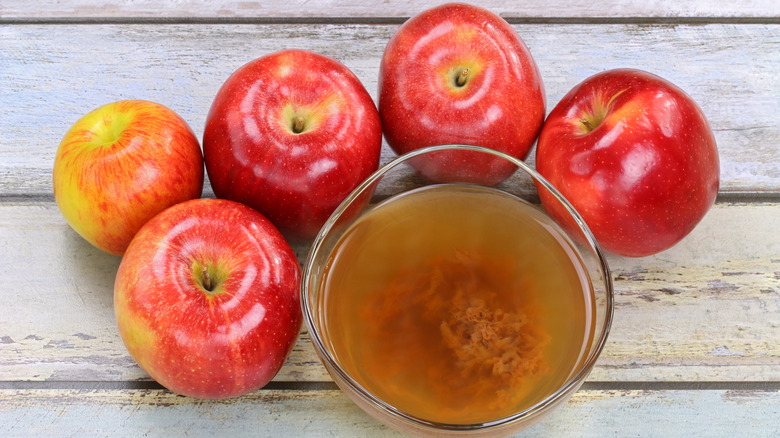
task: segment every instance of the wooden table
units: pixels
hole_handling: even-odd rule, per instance
[[[203,2],[180,0],[117,2],[94,0],[2,0],[0,7],[0,275],[0,436],[392,436],[396,434],[364,414],[336,388],[320,363],[304,330],[289,360],[271,384],[249,396],[223,401],[199,401],[170,393],[148,378],[128,355],[118,335],[112,309],[112,287],[119,259],[94,249],[69,228],[53,201],[51,174],[55,151],[68,126],[91,109],[117,99],[142,98],[166,104],[185,118],[200,137],[211,100],[229,74],[249,60],[285,48],[305,48],[336,58],[354,71],[375,99],[379,61],[387,40],[406,18],[437,3],[432,1],[400,2],[333,1]],[[584,387],[565,406],[523,436],[778,436],[780,407],[780,4],[774,0],[649,2],[623,0],[590,2],[556,0],[484,1],[480,4],[506,17],[530,47],[544,78],[549,111],[569,89],[589,75],[614,67],[638,67],[658,74],[681,86],[701,105],[714,130],[721,158],[721,189],[717,202],[693,233],[675,247],[655,256],[637,259],[610,257],[616,288],[615,318],[608,344]],[[294,248],[302,261],[309,247],[299,244]],[[384,144],[382,162],[394,156]],[[208,185],[203,196],[214,196]]]

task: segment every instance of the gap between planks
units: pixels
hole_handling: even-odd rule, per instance
[[[780,203],[780,191],[720,191],[716,197],[715,204],[724,204],[729,205],[773,203]],[[55,201],[53,193],[36,193],[21,195],[17,194],[3,195],[0,194],[0,205],[31,205],[52,203]],[[204,186],[202,198],[214,198],[215,196],[212,189],[208,186]],[[528,201],[534,204],[540,204],[539,196],[530,195]]]
[[[749,391],[780,392],[780,381],[714,381],[710,382],[694,381],[585,381],[580,389],[584,391],[695,391]],[[162,385],[152,380],[138,380],[131,381],[0,381],[0,390],[159,390],[168,391]],[[323,391],[340,390],[336,383],[332,381],[271,381],[258,391]]]
[[[328,17],[171,17],[107,17],[52,17],[32,18],[0,17],[0,24],[11,25],[96,25],[117,24],[121,25],[178,24],[192,25],[199,24],[213,25],[218,24],[247,25],[299,25],[303,24],[322,25],[400,25],[411,17],[342,17],[338,16]],[[509,24],[592,25],[701,25],[717,24],[738,25],[780,25],[780,17],[747,17],[731,16],[697,17],[688,16],[680,17],[651,17],[628,16],[624,17],[503,17]]]

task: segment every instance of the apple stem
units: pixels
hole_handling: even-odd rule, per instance
[[[588,132],[592,131],[592,130],[596,128],[593,125],[589,120],[585,119],[581,119],[580,122],[584,125]]]
[[[302,116],[298,116],[293,120],[292,130],[295,134],[299,134],[299,133],[303,132],[305,120]]]
[[[465,85],[467,81],[469,73],[469,68],[465,68],[460,71],[460,72],[456,77],[455,82],[456,86],[461,87]]]
[[[203,266],[202,269],[202,279],[203,283],[202,284],[204,289],[209,292],[213,291],[213,286],[210,275],[209,275],[207,267]]]

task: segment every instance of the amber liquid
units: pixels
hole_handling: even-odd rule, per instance
[[[507,417],[535,404],[558,388],[584,360],[594,338],[594,300],[587,274],[573,246],[544,214],[524,201],[497,190],[473,185],[448,184],[426,187],[388,199],[359,218],[336,245],[325,268],[320,296],[323,313],[320,321],[326,340],[338,363],[364,388],[401,411],[428,421],[452,424],[476,424]]]

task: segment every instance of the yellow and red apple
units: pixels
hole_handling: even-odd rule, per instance
[[[53,171],[53,189],[56,202],[65,219],[79,234],[96,247],[112,254],[122,255],[135,234],[146,221],[169,206],[201,196],[204,177],[202,153],[197,139],[185,120],[165,105],[143,100],[123,100],[104,105],[90,112],[77,121],[66,133],[56,153]]]
[[[217,199],[196,199],[172,206],[148,221],[133,239],[119,266],[114,287],[114,308],[120,335],[128,351],[142,369],[160,384],[177,393],[200,398],[225,398],[249,393],[263,386],[277,374],[297,339],[302,320],[299,294],[300,266],[292,250],[277,229],[264,217],[253,209],[233,201]]]

